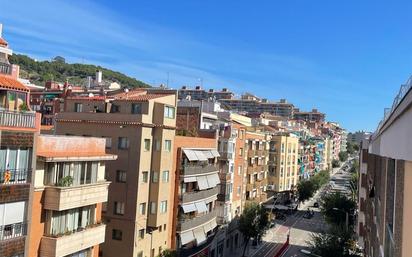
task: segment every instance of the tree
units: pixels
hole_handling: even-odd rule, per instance
[[[352,144],[352,143],[348,141],[346,145],[346,150],[348,154],[353,154],[354,152],[354,144]]]
[[[339,151],[339,159],[341,162],[345,162],[348,158],[348,153],[346,152],[341,151],[340,153]]]
[[[317,173],[316,174],[316,175],[311,178],[311,180],[314,184],[317,191],[320,188],[330,180],[330,174],[328,170],[322,170]]]
[[[239,231],[243,234],[244,238],[244,247],[242,256],[245,256],[245,252],[248,244],[251,238],[258,238],[262,236],[268,228],[269,222],[268,218],[268,214],[264,208],[256,203],[251,204],[246,206],[243,212],[240,216],[239,221]]]
[[[361,251],[356,247],[356,241],[352,232],[333,227],[329,231],[317,234],[312,234],[311,239],[309,242],[309,247],[310,245],[313,254],[320,256],[347,257],[362,257]]]
[[[337,193],[327,194],[322,198],[321,210],[325,217],[327,222],[334,226],[341,227],[346,227],[346,212],[348,216],[349,226],[349,231],[353,227],[355,220],[354,215],[353,215],[356,209],[356,204],[354,200],[350,199],[343,195],[338,192]]]
[[[355,151],[359,151],[359,145],[357,144],[353,144],[353,147]]]
[[[317,189],[315,184],[311,179],[309,180],[303,180],[298,183],[297,188],[298,196],[298,200],[301,202],[303,202],[311,198],[314,194],[314,193]]]
[[[171,251],[173,250],[165,249],[167,250],[163,250],[158,256],[159,257],[177,257],[177,255],[176,251]]]
[[[340,166],[340,164],[339,160],[334,159],[333,161],[332,159],[332,168],[336,168]]]

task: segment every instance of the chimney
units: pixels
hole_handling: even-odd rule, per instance
[[[0,23],[0,38],[2,38],[2,33],[3,25],[4,24]]]

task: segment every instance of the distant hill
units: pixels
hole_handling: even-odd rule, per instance
[[[103,74],[103,82],[117,82],[123,86],[132,87],[150,87],[150,85],[131,77],[125,75],[121,73],[98,66],[94,65],[73,63],[73,64],[66,63],[63,57],[58,56],[51,61],[37,61],[25,55],[15,54],[9,57],[9,61],[20,66],[20,77],[28,79],[33,83],[37,85],[43,86],[45,81],[53,80],[57,82],[64,82],[68,80],[70,84],[79,85],[86,85],[88,76],[94,77],[97,70],[101,70]]]

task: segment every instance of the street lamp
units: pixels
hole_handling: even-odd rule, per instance
[[[332,208],[332,210],[337,211],[339,211],[345,213],[345,222],[347,232],[349,229],[349,213],[347,211],[334,207],[336,208]]]

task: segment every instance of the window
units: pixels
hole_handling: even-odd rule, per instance
[[[241,192],[241,186],[238,186],[237,191],[237,196],[240,196]]]
[[[114,214],[120,215],[124,215],[125,203],[123,202],[115,202],[114,205]]]
[[[110,137],[104,139],[106,139],[106,144],[105,145],[106,149],[111,149],[112,145],[112,138],[108,138]]]
[[[142,174],[142,183],[147,183],[148,181],[148,171],[143,171]]]
[[[174,107],[166,106],[165,107],[164,111],[164,115],[166,118],[170,118],[173,119],[175,115],[175,109]]]
[[[171,146],[172,144],[171,140],[165,140],[165,151],[166,151],[170,152],[171,150]]]
[[[152,183],[157,183],[159,178],[159,176],[158,172],[154,171],[152,173]]]
[[[163,171],[162,176],[162,182],[169,182],[169,171]]]
[[[243,166],[239,166],[238,169],[238,175],[241,175],[242,173]]]
[[[131,113],[134,114],[141,114],[142,112],[142,105],[138,103],[133,103],[132,106]]]
[[[243,156],[243,148],[240,148],[239,151],[239,155],[242,156]]]
[[[160,151],[161,149],[161,141],[156,139],[155,139],[154,143],[155,141],[155,151]]]
[[[70,186],[76,186],[86,184],[92,184],[97,182],[98,162],[60,162],[58,163],[48,163],[46,167],[45,181],[45,185],[56,185],[65,187]],[[69,176],[73,179],[71,184],[66,183],[67,180],[65,178]]]
[[[118,148],[121,149],[128,149],[129,147],[129,139],[126,137],[119,137],[118,140]]]
[[[122,240],[122,231],[117,229],[113,229],[112,232],[112,239],[115,240],[120,240],[118,241]]]
[[[145,231],[145,229],[140,229],[139,232],[139,237],[140,239],[144,239]]]
[[[144,215],[146,214],[146,203],[140,203],[139,206],[139,214]]]
[[[137,255],[137,257],[143,257],[143,251],[140,251]]]
[[[90,225],[95,224],[95,206],[91,205],[93,206],[88,206],[61,211],[46,211],[46,218],[47,221],[46,226],[46,235],[53,236],[68,232],[74,232],[81,228],[85,228]]]
[[[167,211],[167,201],[161,201],[160,206],[160,213],[166,213]]]
[[[150,214],[156,214],[156,208],[157,210],[156,206],[156,202],[150,202]]]
[[[116,172],[116,182],[123,183],[127,182],[126,181],[126,171],[118,170]]]
[[[73,111],[78,112],[82,112],[83,106],[83,104],[81,103],[75,103],[75,110]]]
[[[150,151],[150,139],[144,139],[144,150],[146,151]]]
[[[111,108],[110,113],[116,113],[120,112],[120,106],[118,105],[112,104]]]

